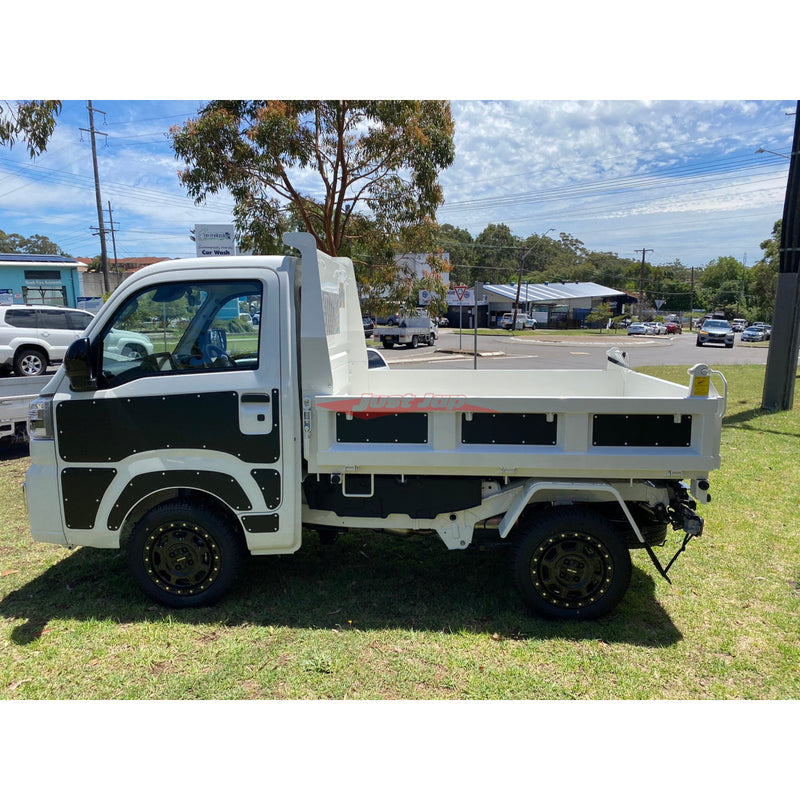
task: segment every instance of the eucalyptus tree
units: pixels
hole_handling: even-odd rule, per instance
[[[10,148],[20,141],[26,144],[30,158],[33,158],[45,151],[47,144],[55,129],[56,117],[61,113],[62,101],[50,100],[31,100],[29,101],[0,101],[0,145],[6,145]]]
[[[234,201],[234,219],[242,247],[263,252],[281,252],[281,234],[295,225],[313,235],[320,250],[331,255],[347,255],[353,259],[363,292],[378,302],[398,301],[411,292],[411,275],[400,275],[393,262],[398,253],[436,253],[437,233],[436,212],[444,197],[437,175],[454,161],[453,122],[448,101],[332,101],[214,100],[201,109],[197,117],[170,129],[175,156],[185,163],[178,177],[197,204],[216,193],[229,192]],[[434,257],[430,265],[432,272],[441,272],[445,265]]]

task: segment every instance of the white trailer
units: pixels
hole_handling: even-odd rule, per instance
[[[140,270],[115,291],[83,338],[71,346],[63,366],[31,407],[31,465],[25,485],[33,539],[68,546],[125,547],[132,573],[148,597],[177,608],[218,602],[237,580],[246,556],[295,553],[311,530],[332,541],[350,528],[434,534],[453,551],[475,546],[485,535],[514,548],[512,575],[529,610],[556,619],[588,619],[610,612],[625,594],[631,574],[630,549],[645,548],[660,574],[667,576],[652,547],[665,542],[668,526],[685,531],[682,547],[704,529],[696,506],[709,500],[709,473],[719,467],[721,425],[726,400],[707,365],[694,366],[687,387],[633,372],[620,352],[611,352],[607,370],[487,371],[369,370],[355,280],[351,261],[318,253],[308,234],[288,234],[285,239],[303,258],[263,256],[170,261]],[[132,325],[155,304],[179,306],[187,321],[180,337],[143,359],[127,360],[106,346],[108,331]],[[218,312],[235,297],[257,299],[263,312],[256,342],[219,331]]]

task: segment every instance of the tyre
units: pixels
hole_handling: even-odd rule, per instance
[[[148,354],[144,346],[139,344],[134,343],[132,344],[128,344],[122,349],[121,354],[123,357],[131,359],[143,359]]]
[[[419,340],[417,336],[413,334],[411,341],[405,346],[409,349],[416,349],[418,346]]]
[[[39,349],[32,348],[25,348],[20,350],[15,354],[14,361],[14,372],[17,376],[24,377],[31,377],[44,374],[48,365],[48,360]]]
[[[630,556],[621,531],[603,517],[578,507],[556,507],[539,515],[524,523],[521,538],[515,550],[512,568],[516,584],[529,611],[545,618],[561,620],[588,620],[598,618],[610,612],[624,596],[630,582],[632,568]]]
[[[702,346],[702,342],[698,339],[696,341],[696,345],[697,347],[701,347]]]
[[[394,341],[383,339],[382,341],[382,345],[384,349],[393,349],[394,345]]]
[[[218,601],[232,588],[244,564],[247,551],[241,533],[221,513],[207,506],[184,500],[176,500],[167,502],[150,510],[134,527],[128,549],[128,564],[137,582],[146,595],[163,605],[178,608],[200,607]]]

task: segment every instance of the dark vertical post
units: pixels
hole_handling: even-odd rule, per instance
[[[796,113],[794,135],[790,161],[782,224],[779,257],[779,272],[762,401],[762,408],[769,411],[788,410],[792,408],[800,345],[800,285],[799,280],[800,252],[800,114]],[[796,110],[800,112],[800,101]]]

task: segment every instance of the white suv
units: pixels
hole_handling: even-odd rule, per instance
[[[35,376],[43,374],[50,364],[61,362],[70,344],[78,339],[93,319],[93,315],[82,310],[62,307],[19,305],[0,306],[0,367],[12,369],[17,376]],[[148,337],[135,332],[114,331],[114,349],[133,357],[140,357],[153,352],[153,346]]]

